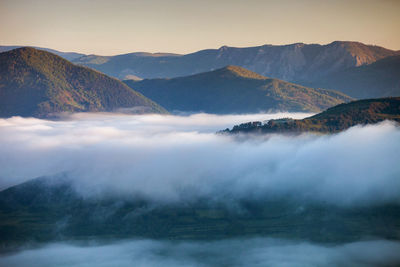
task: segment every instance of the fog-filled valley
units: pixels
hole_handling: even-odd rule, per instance
[[[204,197],[238,199],[288,194],[292,196],[327,202],[336,205],[368,205],[399,201],[400,182],[398,178],[400,171],[398,161],[400,150],[400,129],[394,123],[386,122],[376,125],[354,127],[337,135],[321,135],[305,134],[298,136],[280,135],[254,136],[250,138],[214,134],[219,130],[241,121],[264,120],[288,116],[302,118],[307,114],[280,114],[233,115],[225,116],[198,114],[189,116],[86,114],[76,114],[59,121],[52,121],[15,117],[1,120],[0,140],[3,153],[0,164],[1,188],[5,188],[35,177],[56,175],[65,172],[73,179],[77,190],[85,196],[100,193],[139,195],[155,202],[183,201],[187,198]]]
[[[249,266],[318,266],[332,265],[365,266],[399,264],[399,244],[400,176],[400,127],[393,122],[386,121],[377,125],[356,126],[337,134],[324,135],[307,133],[299,135],[224,135],[215,132],[242,122],[259,121],[289,117],[300,119],[312,115],[305,113],[291,113],[228,115],[196,114],[185,116],[161,115],[133,115],[106,113],[77,113],[54,120],[14,117],[0,120],[0,189],[0,205],[4,229],[2,235],[18,247],[17,251],[7,249],[0,256],[0,266],[25,266],[26,261],[35,266],[152,266],[156,265],[171,266]]]
[[[400,34],[400,0],[334,1],[306,0],[203,0],[199,1],[137,0],[94,1],[0,0],[0,267],[100,267],[251,266],[318,267],[347,266],[351,267],[400,266]]]

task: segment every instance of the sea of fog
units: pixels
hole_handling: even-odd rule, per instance
[[[239,123],[285,117],[302,118],[311,115],[300,113],[278,113],[270,114],[230,115],[224,116],[205,114],[185,116],[157,115],[75,114],[56,121],[16,117],[0,120],[0,190],[36,177],[66,173],[73,177],[77,192],[89,197],[93,194],[137,195],[155,203],[184,202],[199,198],[209,198],[232,201],[267,196],[292,196],[313,201],[348,207],[355,206],[370,206],[389,203],[400,204],[400,127],[389,121],[374,125],[353,127],[339,134],[329,135],[306,134],[294,136],[272,135],[251,137],[219,135],[214,133]],[[155,240],[129,240],[106,243],[55,243],[0,256],[0,266],[198,266],[209,265],[242,266],[369,266],[391,264],[400,264],[400,244],[396,242],[376,240],[331,246],[297,241],[258,238],[205,242],[187,241],[175,242]]]

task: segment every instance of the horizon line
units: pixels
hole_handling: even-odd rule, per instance
[[[0,47],[18,47],[16,48],[25,47],[30,47],[40,49],[49,49],[64,53],[74,53],[83,54],[87,56],[92,56],[90,55],[109,57],[137,53],[146,53],[155,55],[156,54],[166,54],[179,55],[181,56],[195,53],[200,51],[211,50],[218,50],[225,47],[232,48],[239,48],[237,49],[246,48],[253,48],[265,46],[289,46],[298,44],[311,45],[317,45],[324,46],[329,45],[336,42],[359,43],[364,45],[371,46],[381,47],[389,50],[396,51],[400,51],[400,49],[394,49],[383,46],[382,45],[365,43],[360,41],[339,40],[335,40],[330,42],[324,43],[318,43],[314,42],[308,43],[302,42],[298,42],[282,44],[278,44],[266,43],[258,45],[246,46],[240,46],[222,45],[217,48],[205,48],[186,53],[181,53],[162,51],[155,52],[143,51],[139,51],[131,50],[131,52],[126,52],[113,54],[103,55],[105,54],[88,53],[76,51],[66,50],[60,50],[56,48],[43,46],[39,45],[26,45],[4,44],[0,44]]]

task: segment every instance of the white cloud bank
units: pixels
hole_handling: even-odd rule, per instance
[[[231,137],[215,135],[216,131],[243,122],[283,117],[303,117],[307,114],[266,114],[221,116],[200,114],[185,117],[153,115],[76,114],[66,120],[54,121],[15,117],[0,120],[0,188],[5,188],[31,178],[67,171],[74,177],[81,192],[85,194],[95,187],[120,194],[136,194],[158,201],[178,201],[183,198],[202,197],[240,198],[289,195],[341,205],[365,205],[389,202],[400,203],[400,128],[390,122],[364,127],[354,127],[339,134],[328,136],[305,135],[293,137],[275,135],[267,138],[256,138],[238,141]]]
[[[400,243],[382,240],[359,242],[333,246],[321,245],[303,242],[297,242],[273,239],[258,238],[254,239],[238,239],[209,242],[193,242],[185,241],[179,242],[144,240],[135,240],[102,244],[57,243],[47,245],[41,248],[24,250],[14,254],[0,256],[0,266],[26,266],[35,267],[91,266],[118,266],[122,267],[127,266],[227,266],[305,266],[309,267],[316,266],[396,266],[400,264]]]

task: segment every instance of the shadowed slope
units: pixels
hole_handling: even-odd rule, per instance
[[[392,56],[377,61],[371,64],[347,69],[333,74],[324,78],[319,81],[312,84],[318,86],[326,88],[333,88],[349,95],[353,97],[360,98],[386,97],[391,96],[400,96],[400,56]]]
[[[351,98],[341,93],[335,91],[320,89],[313,89],[276,79],[271,79],[237,66],[229,66],[213,71],[189,76],[170,79],[159,79],[136,81],[129,80],[124,82],[131,87],[164,106],[169,111],[201,112],[214,113],[251,113],[272,110],[295,111],[304,111],[317,112],[321,110],[343,102],[350,101]]]

